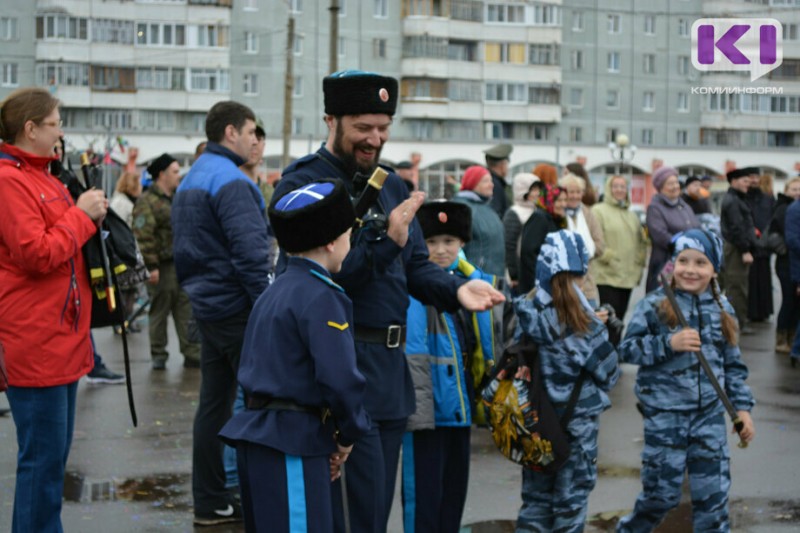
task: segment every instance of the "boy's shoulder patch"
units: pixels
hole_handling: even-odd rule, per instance
[[[309,271],[311,275],[317,278],[322,281],[329,286],[342,292],[345,292],[343,288],[335,282],[329,277],[317,271],[310,269]]]

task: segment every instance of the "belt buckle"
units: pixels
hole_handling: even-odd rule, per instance
[[[386,347],[389,348],[398,348],[400,345],[402,334],[402,326],[398,325],[391,325],[387,328]]]

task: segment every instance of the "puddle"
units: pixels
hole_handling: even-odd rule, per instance
[[[598,467],[598,476],[617,478],[629,477],[632,478],[640,478],[640,467],[628,467],[612,465],[608,466],[600,464]]]
[[[149,502],[155,507],[185,510],[192,508],[185,490],[190,481],[190,474],[165,474],[139,478],[121,479],[116,478],[108,479],[93,479],[74,472],[69,472],[65,474],[64,491],[64,499],[69,502],[86,503],[105,501]]]
[[[514,533],[516,521],[512,520],[494,520],[490,521],[479,522],[463,526],[462,526],[458,533]]]

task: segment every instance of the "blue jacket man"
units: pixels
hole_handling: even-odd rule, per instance
[[[414,391],[403,351],[409,294],[440,309],[454,311],[461,305],[474,310],[486,309],[502,300],[503,296],[481,280],[464,281],[451,276],[427,260],[427,251],[415,214],[425,198],[421,191],[410,194],[400,178],[391,172],[383,187],[376,203],[364,219],[364,226],[353,233],[351,250],[338,274],[332,276],[353,301],[354,334],[358,368],[366,379],[365,406],[372,420],[371,428],[356,444],[347,465],[348,506],[352,531],[385,532],[393,495],[400,447],[407,417],[414,411]],[[376,74],[358,71],[342,71],[324,78],[325,118],[329,133],[326,143],[315,153],[299,159],[286,168],[273,198],[273,204],[289,191],[318,178],[331,177],[342,180],[352,197],[359,194],[365,180],[378,165],[381,150],[387,139],[398,96],[398,80]],[[333,487],[334,518],[337,531],[344,531],[341,484],[338,480]]]
[[[795,286],[800,285],[800,201],[793,201],[786,210],[785,229],[785,240],[788,251],[790,268],[790,276],[791,280]],[[790,353],[792,367],[796,366],[798,358],[800,360],[800,334],[795,333],[792,347]],[[800,331],[799,326],[797,331]]]
[[[201,387],[193,434],[193,494],[196,525],[212,525],[242,520],[240,508],[226,489],[222,447],[216,435],[231,415],[236,388],[236,375],[246,324],[254,303],[267,286],[273,262],[271,257],[272,243],[268,230],[263,199],[259,190],[239,168],[257,142],[255,116],[247,106],[229,101],[215,104],[206,117],[207,147],[183,179],[174,197],[172,211],[174,259],[178,280],[189,297],[201,337]]]

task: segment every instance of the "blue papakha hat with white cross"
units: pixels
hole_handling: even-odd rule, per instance
[[[270,223],[280,245],[287,253],[298,253],[308,251],[332,242],[355,223],[355,213],[351,199],[342,181],[333,179],[325,179],[312,182],[293,190],[274,200],[270,206],[268,212]]]

